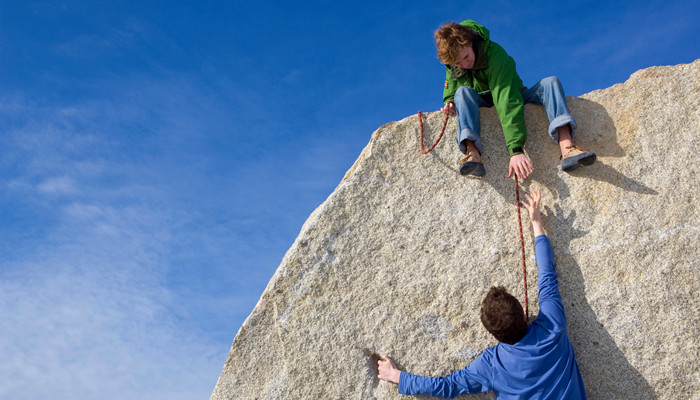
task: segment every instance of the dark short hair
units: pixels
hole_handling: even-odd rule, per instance
[[[516,298],[507,292],[503,286],[491,287],[482,303],[481,314],[481,321],[485,328],[497,339],[501,342],[509,344],[515,344],[524,337],[527,332],[527,324],[522,306]]]

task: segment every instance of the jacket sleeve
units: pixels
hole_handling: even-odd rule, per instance
[[[450,101],[454,101],[454,97],[457,90],[460,86],[457,79],[453,79],[451,75],[451,71],[446,67],[446,75],[443,94],[443,101],[445,104]]]
[[[557,274],[555,268],[553,252],[549,241],[546,235],[540,235],[535,238],[535,246],[536,260],[538,268],[538,284],[540,315],[544,315],[553,324],[552,328],[564,331],[566,328],[566,321],[564,309],[560,292],[558,286]]]
[[[522,82],[516,71],[515,61],[497,44],[491,43],[489,55],[489,65],[487,69],[488,82],[492,96],[503,130],[507,147],[511,156],[521,152],[514,152],[514,149],[523,147],[527,136],[524,115],[524,103],[521,92]]]
[[[489,380],[490,378],[490,370],[488,360],[488,356],[485,352],[468,366],[444,377],[428,377],[401,372],[399,383],[399,393],[407,395],[424,395],[442,398],[453,398],[460,395],[478,393],[490,390]]]

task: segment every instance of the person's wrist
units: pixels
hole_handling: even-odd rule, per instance
[[[536,234],[539,232],[543,232],[544,230],[543,226],[542,221],[538,219],[539,220],[532,220],[532,227]]]

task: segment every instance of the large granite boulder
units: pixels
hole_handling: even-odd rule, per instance
[[[506,178],[508,161],[503,135],[494,109],[481,109],[487,175],[482,179],[459,176],[455,164],[461,155],[455,145],[456,119],[449,120],[446,137],[428,156],[418,153],[419,126],[416,115],[380,127],[334,192],[310,216],[252,312],[236,336],[211,399],[400,399],[396,385],[377,380],[375,353],[389,353],[403,370],[438,377],[464,367],[495,341],[480,324],[479,304],[490,286],[502,285],[522,300],[523,283],[514,180]],[[575,143],[598,153],[598,163],[567,174],[560,170],[558,148],[546,134],[548,122],[543,107],[526,105],[526,120],[529,136],[525,147],[536,169],[531,178],[521,184],[521,190],[542,189],[546,230],[553,246],[570,336],[590,399],[683,399],[700,397],[699,351],[700,337],[700,233],[698,155],[700,151],[700,59],[691,64],[640,70],[624,83],[567,100],[579,126]],[[523,211],[531,315],[538,312],[532,233]],[[436,112],[425,115],[426,142],[436,139],[444,117]],[[473,398],[493,398],[491,392]]]

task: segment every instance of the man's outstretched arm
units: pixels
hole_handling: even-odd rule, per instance
[[[391,359],[387,355],[381,354],[378,363],[379,379],[399,384],[399,393],[407,395],[424,395],[442,398],[453,398],[460,395],[478,393],[490,389],[483,383],[488,380],[482,377],[490,371],[482,356],[466,367],[444,377],[428,377],[412,374],[399,370]]]
[[[557,274],[555,269],[553,252],[549,240],[545,234],[539,209],[541,194],[539,190],[532,192],[532,197],[526,193],[527,202],[523,200],[522,204],[528,209],[532,223],[535,239],[535,252],[539,278],[538,285],[540,312],[546,314],[557,326],[566,327],[566,322],[562,300],[558,287]]]

